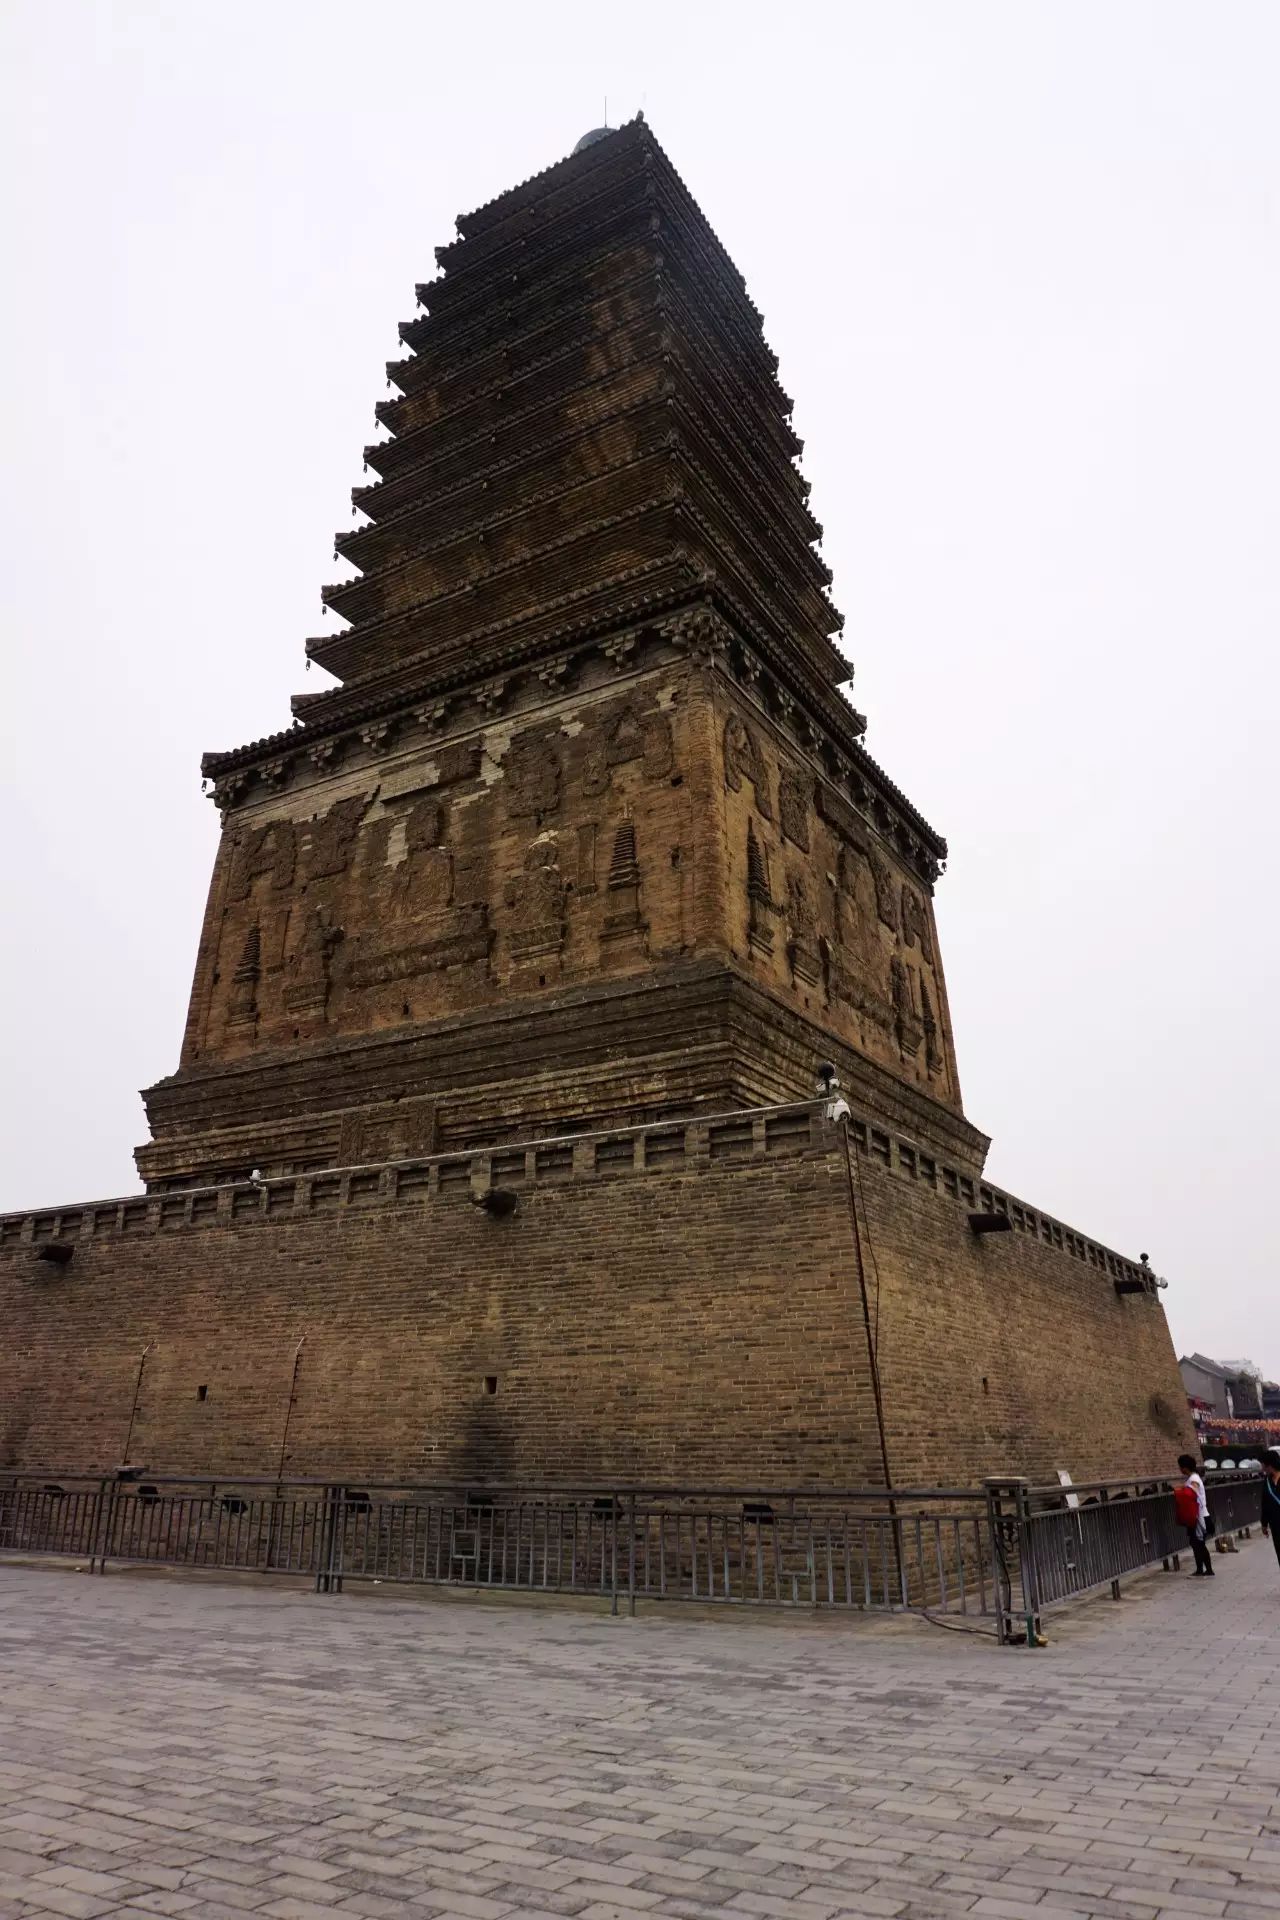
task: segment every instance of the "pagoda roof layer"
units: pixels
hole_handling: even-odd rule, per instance
[[[530,617],[643,567],[663,566],[676,577],[719,570],[768,625],[786,628],[812,674],[834,685],[848,674],[830,637],[842,623],[826,597],[827,569],[812,549],[817,530],[795,462],[800,446],[757,313],[734,266],[645,124],[637,120],[518,190],[439,252],[442,276],[421,291],[428,310],[401,332],[416,353],[397,367],[402,393],[376,410],[389,436],[365,449],[377,480],[352,496],[371,523],[337,537],[338,552],[365,572],[325,590],[325,604],[352,625],[308,641],[308,655],[350,685],[374,690],[413,666],[468,656],[468,640],[520,612]],[[644,466],[665,409],[670,460]]]

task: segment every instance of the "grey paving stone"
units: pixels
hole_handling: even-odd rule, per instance
[[[907,1920],[1265,1920],[1280,1913],[1280,1810],[1274,1784],[1280,1741],[1280,1591],[1270,1550],[1253,1543],[1225,1561],[1208,1595],[1181,1576],[1156,1576],[1049,1623],[1050,1648],[1015,1652],[922,1623],[650,1613],[632,1622],[599,1614],[350,1592],[334,1600],[277,1588],[115,1575],[102,1579],[0,1563],[0,1680],[7,1716],[0,1763],[0,1920],[174,1915],[174,1920],[441,1920],[842,1920],[880,1915]]]

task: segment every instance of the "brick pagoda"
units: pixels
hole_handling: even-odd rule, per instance
[[[807,1097],[817,1060],[833,1058],[856,1098],[972,1168],[987,1144],[964,1120],[931,898],[947,847],[863,749],[864,722],[842,692],[849,677],[785,392],[741,276],[648,127],[639,117],[461,220],[387,373],[398,392],[375,409],[388,436],[364,450],[376,479],[353,494],[361,522],[336,542],[359,576],[324,589],[326,608],[346,623],[306,649],[340,684],[295,698],[292,728],[203,762],[223,823],[178,1073],[145,1095],[154,1138],[137,1156],[150,1187],[288,1173],[499,1139]]]
[[[931,899],[946,847],[864,750],[784,392],[741,279],[646,125],[637,119],[465,218],[404,337],[356,525],[337,545],[360,575],[326,590],[332,630],[307,651],[338,683],[297,699],[291,729],[204,762],[223,821],[179,1070],[146,1095],[153,1139],[137,1153],[147,1192],[0,1216],[0,1468],[109,1472],[322,1477],[333,1483],[682,1483],[740,1487],[963,1486],[1015,1469],[1049,1481],[1167,1472],[1191,1426],[1152,1271],[986,1182],[985,1139],[964,1118]],[[815,1068],[835,1063],[852,1112],[815,1097]]]

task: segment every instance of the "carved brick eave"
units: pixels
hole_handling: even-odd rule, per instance
[[[548,277],[542,293],[565,291],[565,306],[554,310],[550,319],[542,312],[528,324],[510,324],[503,306],[480,315],[472,327],[449,327],[446,340],[430,339],[424,347],[403,359],[384,363],[388,383],[400,389],[401,398],[379,404],[387,413],[374,409],[389,426],[400,417],[394,410],[442,375],[449,380],[463,378],[472,360],[483,358],[486,352],[501,351],[505,359],[534,339],[581,322],[581,303],[573,297],[580,282],[576,267]],[[657,291],[661,277],[655,261],[649,258],[631,272],[620,275],[603,299],[650,282]]]
[[[467,406],[494,386],[466,385],[470,366],[500,356],[505,366],[518,365],[522,382],[536,365],[549,365],[559,350],[582,343],[592,335],[583,331],[583,311],[594,313],[605,297],[611,302],[642,289],[652,292],[646,311],[665,315],[681,333],[689,335],[733,389],[746,387],[749,403],[787,425],[786,452],[797,451],[790,429],[791,399],[778,385],[771,354],[743,358],[738,340],[722,340],[725,330],[720,316],[687,296],[658,254],[652,252],[642,265],[622,274],[584,310],[581,295],[581,263],[575,261],[558,273],[538,275],[540,304],[526,319],[502,325],[506,309],[501,287],[470,328],[453,324],[422,343],[420,350],[403,360],[386,363],[387,382],[402,389],[397,397],[377,403],[374,417],[394,435],[417,428],[415,399],[433,386],[466,395]],[[526,350],[532,341],[544,342],[546,352],[537,358]]]
[[[830,638],[841,622],[822,589],[809,589],[808,605],[793,597],[774,565],[741,523],[726,520],[728,539],[690,493],[665,487],[619,512],[597,516],[536,547],[383,615],[368,618],[338,634],[307,639],[306,655],[346,682],[366,681],[386,666],[401,667],[428,651],[446,654],[480,638],[527,622],[530,602],[540,616],[612,588],[634,575],[687,562],[688,572],[701,575],[709,566],[738,583],[782,641],[796,633],[795,652],[836,681],[847,677],[848,665]],[[650,552],[637,568],[612,571],[625,549]],[[557,568],[577,583],[561,594],[548,591]],[[525,594],[525,610],[503,612],[517,587]],[[760,583],[767,567],[770,588]]]
[[[708,275],[731,301],[745,335],[761,339],[763,321],[759,311],[746,293],[746,282],[686,184],[642,118],[638,118],[611,132],[610,137],[543,170],[470,214],[459,216],[455,224],[460,238],[441,251],[445,260],[461,255],[468,241],[480,239],[545,199],[556,186],[580,172],[588,185],[618,162],[629,148],[642,162],[658,194],[663,195],[672,215],[697,235]],[[448,276],[418,291],[439,297],[441,289],[448,284]],[[496,248],[484,257],[487,265],[499,257]],[[776,369],[776,356],[769,355]]]
[[[458,360],[452,329],[447,342],[428,342],[403,365],[407,393],[375,404],[375,419],[395,437],[368,445],[365,455],[377,472],[387,474],[416,463],[416,449],[449,437],[454,423],[475,412],[486,400],[520,409],[511,397],[519,391],[539,392],[548,371],[581,355],[600,335],[599,323],[584,327],[580,265],[561,276],[566,306],[550,320],[540,311],[536,325],[472,349],[475,358],[492,358],[500,350],[505,369],[481,384],[465,384],[466,359]],[[695,352],[718,396],[740,416],[744,407],[752,414],[754,439],[763,435],[788,461],[799,456],[800,443],[789,423],[790,401],[772,376],[764,378],[742,363],[737,342],[724,342],[722,318],[677,287],[655,253],[642,268],[621,277],[609,290],[610,303],[639,288],[650,296],[611,331],[616,342],[629,334],[646,348],[634,358],[649,359],[656,352]],[[442,405],[429,423],[421,421],[415,398],[434,389]],[[514,354],[519,340],[544,340],[546,349],[537,357]],[[602,294],[584,311],[594,316]]]
[[[659,527],[673,521],[676,510],[668,496],[644,502],[620,514],[602,516],[584,528],[574,528],[533,552],[516,556],[485,574],[403,610],[334,635],[309,637],[305,642],[306,655],[342,680],[353,681],[376,671],[390,645],[401,639],[411,644],[395,665],[407,665],[428,649],[412,643],[420,631],[435,628],[459,612],[465,617],[474,605],[477,591],[487,587],[508,588],[536,568],[548,569],[558,558],[610,534],[617,536],[647,520]],[[538,613],[558,610],[675,561],[675,553],[661,553],[639,566],[607,577],[604,581],[588,566],[586,555],[579,558],[578,567],[587,574],[581,585],[564,594],[538,596]],[[512,614],[484,623],[469,631],[462,627],[448,645],[469,650],[481,638],[524,624],[528,613]]]
[[[460,363],[468,356],[479,357],[486,350],[526,336],[522,331],[525,318],[503,289],[496,289],[494,298],[468,318],[449,317],[448,321],[419,317],[398,327],[400,339],[413,350],[410,359],[389,365],[409,370],[435,363],[446,353]],[[555,303],[561,292],[567,295],[580,286],[582,262],[580,258],[538,275],[537,290],[545,307],[549,303],[561,318]],[[637,280],[653,277],[658,264],[652,253],[631,273],[618,276],[617,286],[624,289],[634,286]],[[410,375],[411,391],[419,378],[416,371]],[[534,282],[526,280],[524,291],[530,291]],[[535,325],[528,333],[539,331]]]
[[[390,483],[352,489],[353,510],[367,515],[367,523],[334,535],[340,556],[363,568],[390,542],[415,538],[415,529],[428,529],[444,507],[475,492],[487,492],[503,480],[520,475],[524,470],[544,468],[549,458],[581,447],[581,430],[572,426],[492,459],[481,459],[464,480],[455,480],[419,493],[397,506],[383,507]],[[656,420],[666,418],[666,409],[660,399],[649,393],[597,415],[594,425],[600,432],[648,413]],[[493,444],[489,433],[473,436],[473,445]]]
[[[600,341],[599,327],[580,327],[542,355],[520,366],[518,372],[504,371],[476,387],[465,387],[430,421],[415,423],[407,400],[377,403],[374,417],[391,432],[392,438],[367,444],[363,450],[364,462],[386,480],[397,479],[426,464],[421,456],[437,454],[440,448],[470,445],[492,433],[489,425],[452,438],[455,423],[476,415],[486,401],[502,408],[516,423],[547,406],[546,374],[564,365],[573,385],[572,367]],[[635,346],[629,360],[621,358],[611,372],[656,361],[658,348],[653,305],[610,329],[615,346],[627,339]],[[417,357],[428,367],[431,356],[425,352]]]
[[[668,475],[660,494],[655,484],[654,500],[674,497],[678,486],[683,497],[694,499],[680,477],[683,472],[705,492],[707,503],[732,535],[737,548],[755,562],[761,576],[773,576],[794,609],[783,617],[796,624],[820,609],[830,632],[839,631],[843,621],[825,593],[831,572],[811,549],[792,538],[783,544],[761,532],[748,526],[744,518],[745,503],[732,501],[679,433],[671,433],[662,447],[643,446],[597,468],[590,474],[566,473],[556,484],[525,491],[499,509],[484,513],[482,493],[476,500],[481,512],[459,518],[440,538],[372,557],[362,576],[323,587],[322,600],[344,619],[363,624],[362,631],[385,631],[388,618],[411,619],[444,595],[428,595],[388,616],[383,613],[387,588],[453,551],[465,555],[506,529],[517,527],[534,511],[600,493],[610,482],[632,476],[637,483],[647,467],[657,484],[661,475]],[[474,485],[438,497],[437,506],[447,506],[460,492],[476,498]],[[610,521],[579,523],[573,537],[580,538]],[[516,567],[536,558],[538,548],[508,564]],[[698,512],[699,523],[710,526],[705,514]],[[801,610],[808,595],[809,613]]]
[[[650,191],[638,170],[618,182],[616,189],[589,206],[577,221],[542,220],[504,267],[491,257],[435,283],[428,313],[400,326],[401,341],[419,351],[441,330],[470,325],[503,295],[516,295],[553,274],[559,262],[583,261],[646,241],[658,252],[680,262],[691,284],[715,305],[747,365],[756,360],[771,385],[771,409],[784,419],[791,404],[776,382],[776,360],[764,342],[760,315],[743,299],[741,275],[735,287],[717,267],[706,244],[707,230],[690,218],[659,180]],[[799,452],[800,442],[791,436],[792,451]]]
[[[424,682],[348,712],[342,725],[331,730],[295,729],[229,753],[206,753],[202,760],[203,778],[214,783],[213,799],[222,807],[240,804],[266,767],[279,784],[279,744],[304,745],[305,752],[288,756],[289,768],[302,773],[307,765],[324,772],[363,747],[374,760],[390,745],[419,729],[428,738],[439,733],[447,717],[454,725],[480,724],[512,703],[518,690],[536,681],[542,697],[570,685],[589,656],[603,657],[614,672],[633,671],[643,660],[645,647],[661,637],[661,630],[648,615],[666,602],[638,602],[629,610],[634,624],[620,628],[601,623],[599,632],[576,631],[572,644],[549,651],[540,650],[502,675],[489,675],[462,685],[452,676],[435,688]]]
[[[363,490],[368,497],[358,500],[359,510],[375,516],[369,523],[336,538],[337,551],[371,581],[377,576],[394,577],[397,571],[480,531],[506,523],[511,512],[484,514],[484,500],[505,495],[521,509],[585,483],[580,474],[567,474],[559,486],[533,490],[517,484],[522,474],[537,477],[580,445],[580,434],[566,432],[528,446],[518,447],[504,459],[484,464],[466,478],[417,495],[391,512],[379,514],[378,489]],[[749,488],[752,509],[767,516],[771,548],[781,538],[798,581],[806,578],[823,595],[830,573],[812,547],[819,529],[797,495],[783,495],[773,475],[737,449],[713,446],[678,394],[666,409],[651,394],[600,417],[595,424],[601,434],[628,424],[635,430],[635,451],[616,463],[619,472],[659,451],[659,441],[670,452],[681,451],[733,515],[726,490]],[[340,584],[338,610],[356,617],[361,606],[348,595],[362,583],[355,581]],[[447,529],[435,541],[430,536],[443,520]],[[841,618],[831,609],[830,625],[838,629]],[[613,469],[604,463],[593,479]],[[778,561],[772,551],[767,562],[772,570]]]
[[[651,464],[658,471],[670,462],[671,454],[647,449],[604,465],[590,475],[572,474],[556,485],[524,492],[515,504],[463,523],[438,540],[421,543],[365,570],[358,578],[335,583],[321,588],[321,600],[344,619],[372,624],[382,618],[380,600],[389,584],[455,549],[466,549],[526,520],[532,510],[559,503]],[[405,615],[430,605],[429,597],[404,608]],[[535,550],[510,564],[522,565],[537,555]],[[576,537],[593,529],[591,522],[575,530]]]

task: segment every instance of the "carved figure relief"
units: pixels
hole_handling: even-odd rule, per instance
[[[808,878],[802,873],[795,872],[788,874],[787,885],[788,958],[794,978],[808,985],[816,985],[821,977],[821,959],[817,942],[817,911]]]
[[[399,917],[438,912],[450,906],[454,896],[454,867],[452,854],[447,844],[448,814],[444,803],[428,798],[416,802],[404,818],[405,857],[394,870],[389,891],[393,912]]]
[[[628,704],[615,719],[606,722],[595,732],[588,745],[584,764],[583,787],[588,796],[596,797],[608,788],[614,767],[642,760],[645,778],[657,780],[668,777],[674,763],[674,746],[670,721],[663,712],[640,714],[634,704]]]
[[[228,887],[228,897],[233,900],[243,900],[249,897],[255,878],[269,873],[271,887],[278,890],[289,887],[293,883],[296,866],[296,837],[293,822],[281,820],[248,830],[237,846]]]
[[[909,948],[914,944],[918,944],[924,960],[931,965],[935,962],[927,909],[924,902],[908,885],[904,884],[901,893],[902,935],[904,945]]]
[[[810,849],[810,807],[812,795],[811,782],[801,771],[789,769],[782,773],[779,785],[779,820],[783,837],[807,853]]]
[[[513,740],[503,763],[505,775],[508,813],[513,817],[542,817],[554,811],[559,805],[561,773],[559,753],[553,741],[534,732],[525,732]]]
[[[285,1005],[294,1013],[325,1013],[330,988],[332,957],[335,949],[344,936],[342,928],[337,925],[329,908],[319,904],[306,912],[300,937],[287,963],[288,977],[284,990]]]
[[[756,808],[765,819],[772,819],[773,815],[763,758],[759,745],[752,731],[738,714],[731,713],[726,722],[724,736],[724,762],[726,783],[731,790],[740,791],[744,780],[749,781],[754,789]]]
[[[261,972],[261,938],[259,925],[255,919],[247,932],[240,959],[233,974],[227,1005],[227,1025],[230,1030],[254,1029],[258,1013],[257,995]]]
[[[837,863],[834,942],[825,949],[824,957],[828,997],[838,1000],[888,1034],[893,1026],[894,1018],[884,948],[878,931],[880,894],[868,845],[841,837]]]
[[[772,953],[774,942],[774,921],[777,909],[770,892],[766,851],[757,838],[753,825],[748,821],[747,856],[748,940],[750,949],[767,956]]]
[[[508,882],[504,895],[505,903],[512,913],[510,943],[513,957],[520,962],[559,952],[564,940],[565,883],[560,869],[558,843],[552,834],[542,834],[526,850],[521,874]]]
[[[303,862],[306,879],[312,880],[344,873],[351,861],[359,829],[367,804],[365,796],[356,796],[337,803],[324,814],[311,821],[307,830],[308,839]]]

